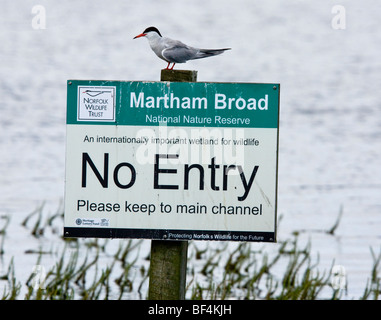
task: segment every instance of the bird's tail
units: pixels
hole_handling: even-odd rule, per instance
[[[194,59],[199,59],[204,58],[221,54],[225,51],[227,50],[231,50],[231,48],[224,48],[222,49],[199,49],[199,51]]]

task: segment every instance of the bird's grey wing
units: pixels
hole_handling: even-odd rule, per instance
[[[167,60],[174,63],[183,63],[187,61],[195,58],[199,49],[194,48],[186,45],[180,41],[168,39],[168,40],[166,44],[166,48],[162,51],[162,56]]]

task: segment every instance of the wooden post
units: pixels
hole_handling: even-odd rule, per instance
[[[162,69],[161,72],[161,81],[185,82],[196,82],[197,80],[197,71],[183,70],[174,70]]]
[[[187,241],[165,240],[152,240],[151,245],[151,251],[149,289],[148,299],[153,300],[184,300],[185,298],[186,275],[187,261],[187,253],[188,243]]]
[[[153,300],[185,300],[185,295],[187,260],[188,241],[166,240],[152,240],[151,245],[150,269],[149,274],[149,288],[148,299]],[[171,70],[163,69],[161,72],[161,81],[182,82],[197,82],[197,71],[181,70]]]

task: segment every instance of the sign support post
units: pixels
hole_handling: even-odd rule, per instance
[[[149,288],[148,299],[153,300],[185,300],[185,294],[187,261],[188,241],[182,241],[152,240],[151,245],[150,270],[149,273]],[[184,82],[197,82],[197,71],[181,70],[169,70],[163,69],[161,72],[161,81]]]

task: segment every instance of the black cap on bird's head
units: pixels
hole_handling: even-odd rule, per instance
[[[161,32],[160,34],[159,30],[155,27],[152,26],[147,28],[143,31],[144,32],[138,35],[133,38],[134,39],[148,35],[146,34],[150,32],[155,32],[161,37],[162,37]]]
[[[151,26],[151,27],[146,28],[143,33],[154,32],[158,33],[162,38],[161,32],[160,34],[159,30],[155,27]]]

